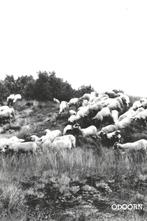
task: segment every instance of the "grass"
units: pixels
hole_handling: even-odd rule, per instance
[[[72,190],[76,191],[85,184],[88,184],[94,187],[97,181],[106,183],[112,191],[111,193],[99,190],[101,197],[107,200],[111,203],[116,202],[133,202],[135,195],[140,192],[144,197],[147,193],[145,189],[145,181],[142,185],[139,180],[139,175],[146,173],[146,158],[142,153],[140,156],[131,154],[128,156],[123,155],[123,157],[117,152],[113,151],[113,149],[104,147],[99,141],[97,142],[90,138],[78,140],[80,145],[77,148],[70,150],[55,151],[50,149],[42,151],[41,149],[34,155],[30,154],[26,155],[23,154],[10,156],[0,155],[0,214],[1,212],[0,220],[4,221],[17,220],[27,221],[30,220],[44,220],[44,213],[48,212],[47,217],[50,217],[50,220],[73,220],[69,214],[74,214],[77,220],[97,220],[97,216],[101,220],[143,220],[144,217],[135,212],[115,213],[111,210],[106,209],[99,211],[98,203],[97,201],[98,197],[93,195],[86,195],[86,198],[80,199],[81,195],[69,195],[72,187]],[[55,106],[48,104],[45,109],[35,108],[34,112],[25,119],[25,124],[16,135],[21,138],[25,138],[33,133],[39,135],[43,135],[44,129],[52,127],[48,121],[44,123],[45,117],[55,111],[57,111]],[[59,119],[55,128],[62,128],[65,120]],[[89,200],[93,201],[90,205],[89,209],[85,209],[89,204]],[[21,114],[24,116],[23,110],[19,112],[21,120]],[[82,203],[77,204],[77,200]],[[72,205],[70,209],[68,205]],[[44,211],[46,207],[48,211]],[[42,214],[42,218],[38,217]],[[134,200],[137,202],[138,198]],[[48,110],[50,106],[50,112]],[[29,127],[25,126],[29,124]]]
[[[41,182],[44,184],[48,183],[48,178],[53,178],[57,180],[58,186],[60,190],[64,191],[68,186],[70,181],[83,180],[87,177],[101,177],[107,181],[116,178],[118,182],[122,183],[122,177],[133,176],[132,180],[140,173],[142,166],[142,162],[138,163],[130,161],[125,161],[125,159],[119,159],[119,162],[116,163],[114,152],[103,147],[103,152],[101,156],[99,156],[91,149],[78,148],[70,151],[64,150],[57,153],[52,150],[47,150],[42,153],[37,153],[37,155],[28,155],[27,157],[23,155],[19,156],[19,158],[15,155],[10,158],[2,156],[0,160],[1,168],[0,172],[1,176],[0,193],[1,209],[9,214],[20,214],[19,218],[26,214],[26,209],[25,205],[26,195],[31,194],[31,190],[33,195],[35,191],[35,186],[31,186],[32,181],[33,177],[36,181],[32,185],[37,185],[37,179],[41,179]],[[21,184],[28,185],[28,186],[24,192]],[[129,188],[129,182],[126,187]]]

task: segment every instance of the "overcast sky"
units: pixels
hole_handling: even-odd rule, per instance
[[[38,71],[55,71],[58,77],[62,77],[65,80],[69,81],[74,88],[84,84],[91,84],[96,90],[101,91],[108,89],[115,88],[122,89],[130,94],[147,96],[147,0],[137,0],[72,0],[6,0],[0,2],[0,78],[4,78],[6,74],[12,74],[17,77],[18,76],[28,74],[35,76]]]

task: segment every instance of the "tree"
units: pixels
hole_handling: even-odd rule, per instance
[[[91,85],[85,86],[86,85],[82,85],[80,88],[79,87],[77,91],[76,89],[74,93],[75,97],[80,97],[84,94],[87,93],[91,93],[93,90],[94,92],[94,90]]]
[[[17,91],[16,87],[16,83],[13,75],[7,75],[4,80],[4,86],[6,87],[7,95],[8,97],[8,95],[16,93],[16,89]]]
[[[38,78],[35,83],[34,90],[34,98],[40,101],[43,101],[52,100],[53,97],[52,92],[52,88],[49,81],[49,76],[47,72],[39,72],[38,77]]]
[[[34,87],[35,81],[33,77],[34,76],[29,76],[25,75],[25,76],[18,77],[16,81],[16,93],[20,93],[22,96],[23,97],[27,99],[33,99],[34,95]]]
[[[3,104],[3,101],[7,98],[7,94],[10,92],[8,92],[6,87],[5,86],[3,81],[0,81],[0,96],[1,94],[0,99],[0,103]]]

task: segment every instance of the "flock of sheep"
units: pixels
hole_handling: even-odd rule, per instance
[[[81,137],[91,137],[96,140],[99,140],[107,146],[113,146],[114,148],[118,148],[125,151],[134,150],[142,150],[147,151],[147,140],[143,139],[133,142],[126,143],[122,143],[122,136],[121,131],[128,127],[133,122],[142,125],[146,125],[147,121],[147,99],[143,98],[137,101],[131,106],[129,96],[128,96],[122,92],[116,91],[112,91],[99,94],[95,91],[93,92],[85,94],[79,98],[72,98],[69,102],[63,101],[60,102],[58,99],[54,98],[53,100],[56,104],[59,110],[57,117],[62,117],[66,112],[68,117],[65,121],[65,126],[62,131],[60,130],[51,130],[48,128],[43,132],[46,134],[40,137],[31,134],[30,141],[27,141],[14,136],[10,138],[0,138],[0,151],[4,153],[9,153],[16,152],[14,153],[23,152],[27,153],[30,152],[36,153],[36,151],[40,149],[45,150],[49,148],[57,150],[66,149],[71,149],[77,147],[77,140]],[[15,119],[15,111],[13,107],[14,103],[21,99],[21,95],[16,95],[12,94],[7,99],[7,106],[0,106],[0,119]]]

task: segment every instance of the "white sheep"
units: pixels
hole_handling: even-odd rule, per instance
[[[127,118],[133,117],[136,113],[137,112],[133,109],[131,108],[123,114],[119,116],[118,121],[122,121],[124,118],[129,117]]]
[[[83,137],[90,136],[97,136],[97,128],[93,125],[90,126],[86,128],[82,128],[78,125],[75,125],[75,127],[78,127],[81,132],[83,136]]]
[[[51,140],[50,139],[46,139],[45,141],[41,143],[41,144],[43,151],[48,149],[51,148],[52,144]]]
[[[17,100],[21,100],[22,98],[23,97],[19,94],[15,94],[13,102],[14,104]]]
[[[142,106],[142,102],[141,104],[140,100],[138,100],[134,102],[132,106],[132,109],[135,110],[136,110]]]
[[[92,119],[96,119],[102,121],[103,121],[103,118],[111,116],[111,113],[109,108],[107,107],[105,107],[101,109]]]
[[[114,123],[118,122],[119,113],[118,110],[112,110],[111,113],[112,118],[114,122]]]
[[[0,118],[10,118],[8,119],[15,117],[15,113],[14,108],[11,108],[7,106],[4,106],[0,107]]]
[[[117,110],[121,111],[123,109],[124,105],[122,100],[121,97],[117,97],[115,98],[110,98],[107,100],[109,109],[112,110]]]
[[[91,102],[95,100],[97,96],[98,95],[96,91],[92,91],[90,94],[90,98],[89,101]]]
[[[4,138],[0,138],[0,150],[4,152],[5,150],[5,148],[4,147],[11,144],[18,142],[19,144],[19,142],[23,142],[23,140],[18,138],[14,136],[10,138],[2,137]]]
[[[69,124],[70,123],[74,123],[80,119],[80,116],[76,114],[77,115],[71,115],[68,119]]]
[[[7,106],[0,106],[0,112],[3,111],[9,110],[10,108],[10,107],[6,105]]]
[[[59,109],[59,114],[60,114],[66,110],[70,109],[69,108],[68,102],[65,101],[61,101]]]
[[[10,99],[14,99],[15,95],[13,94],[12,94],[7,97],[7,101]]]
[[[57,137],[61,136],[62,134],[60,130],[54,130],[52,131],[48,129],[45,130],[46,134],[46,135],[41,137],[42,142],[44,142],[46,140],[50,140],[51,142]]]
[[[97,133],[100,134],[102,132],[103,133],[107,133],[105,134],[110,133],[118,129],[117,126],[112,124],[113,125],[108,125],[104,127],[102,127],[101,131]]]
[[[134,151],[141,150],[145,150],[143,151],[147,152],[147,140],[143,139],[139,139],[141,140],[138,140],[134,142],[129,142],[124,144],[116,143],[115,143],[114,147],[117,148],[121,149],[122,150],[127,151],[136,150]]]
[[[8,107],[10,104],[12,106],[13,105],[13,101],[15,97],[15,96],[16,95],[12,94],[8,96],[7,99],[7,103]]]
[[[79,108],[78,109],[77,115],[81,117],[79,118],[83,117],[88,116],[88,115],[90,111],[88,106],[82,106]]]
[[[89,110],[92,111],[100,111],[103,107],[103,105],[101,103],[97,102],[95,103],[93,103],[89,105]]]
[[[78,104],[79,100],[79,98],[71,98],[69,102],[68,103],[69,106]]]
[[[147,117],[147,109],[142,109],[141,112],[139,112],[134,116],[135,120],[140,119],[141,119],[145,120]],[[139,110],[139,109],[138,108],[138,110]]]
[[[26,141],[23,139],[21,139],[15,136],[13,136],[8,139],[8,143],[14,143],[12,142],[19,143]]]
[[[52,142],[51,147],[55,149],[61,150],[62,149],[71,149],[76,147],[76,138],[72,135],[63,135],[63,136],[55,138],[56,139]]]
[[[5,148],[5,152],[7,149],[8,151],[19,152],[26,152],[24,153],[30,152],[35,153],[39,146],[34,142],[30,141],[31,142],[26,142],[20,143],[22,142],[16,142],[16,143],[14,142],[10,144],[7,144]]]
[[[19,94],[11,94],[11,95],[7,97],[7,102],[8,106],[11,105],[11,106],[18,100],[22,99],[22,96]]]
[[[69,110],[70,117],[72,115],[76,115],[76,111],[72,110]]]
[[[122,129],[125,128],[130,125],[133,120],[133,118],[131,117],[127,117],[122,120],[117,122],[116,125],[118,129]]]

